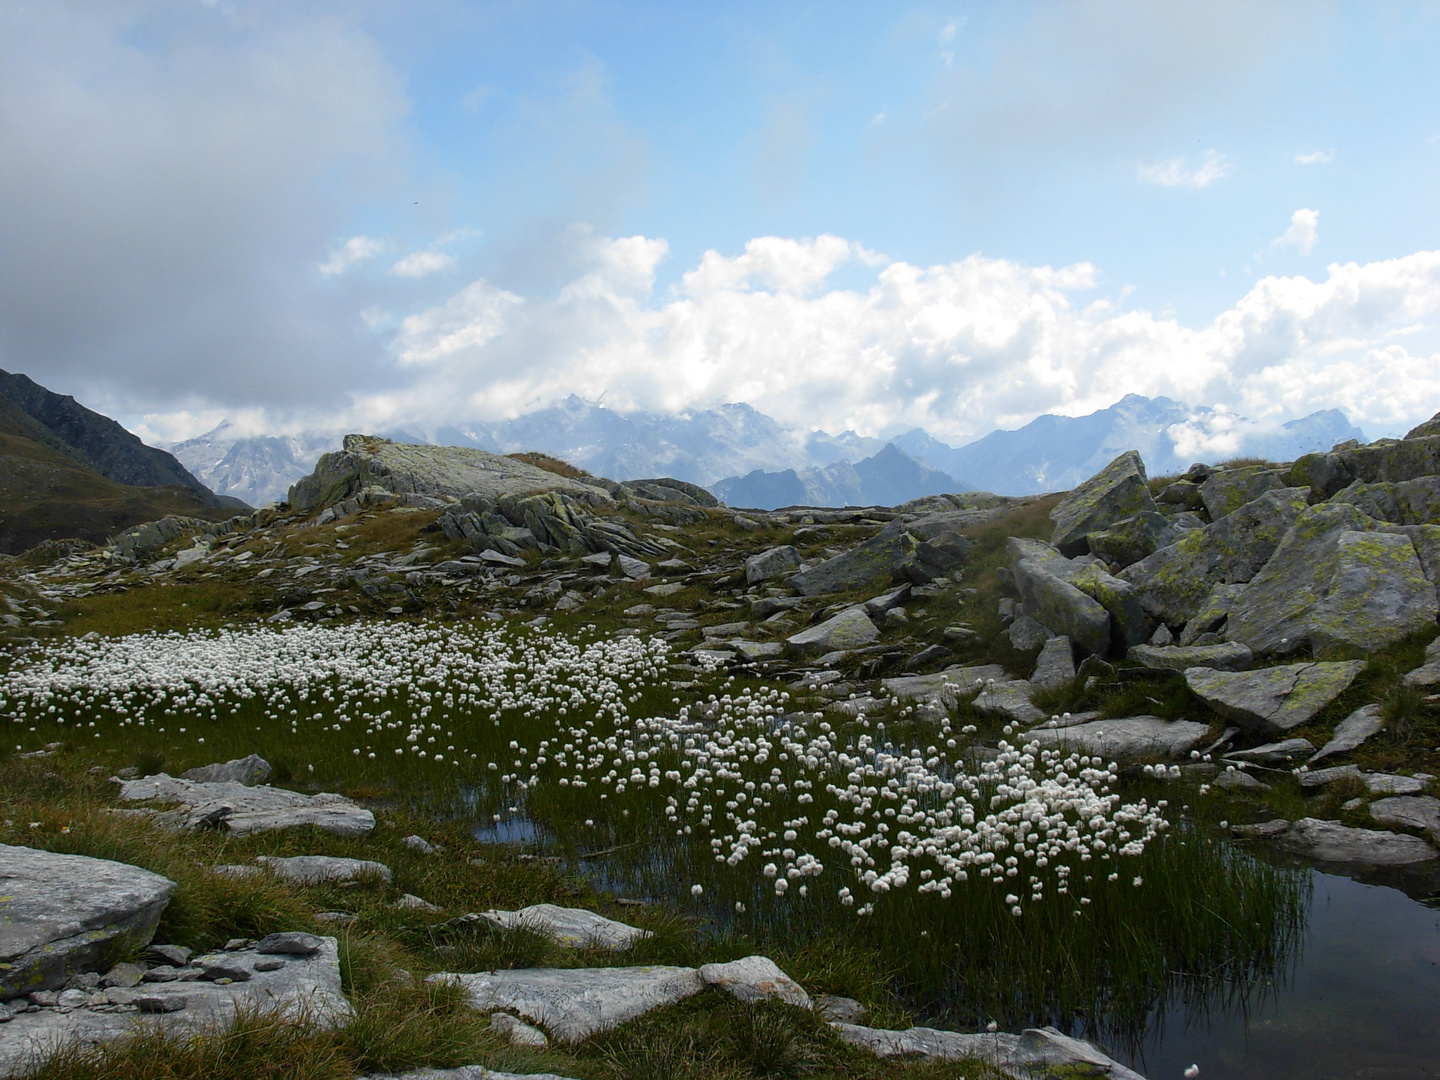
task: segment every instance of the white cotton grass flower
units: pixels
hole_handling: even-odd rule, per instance
[[[566,802],[571,821],[644,822],[652,813],[715,874],[732,877],[741,890],[769,880],[776,904],[800,902],[814,891],[866,916],[891,894],[908,889],[950,900],[957,889],[1011,884],[1007,908],[1014,910],[1062,896],[1088,904],[1077,871],[1094,860],[1107,871],[1139,853],[1167,828],[1163,803],[1125,802],[1114,790],[1119,768],[1096,757],[1002,740],[995,759],[973,763],[947,734],[974,735],[977,727],[944,720],[925,748],[892,742],[881,722],[836,729],[819,715],[790,711],[789,695],[779,688],[727,680],[703,701],[684,705],[669,694],[669,645],[661,639],[568,637],[548,631],[518,635],[491,628],[351,624],[184,634],[150,634],[37,648],[0,677],[1,712],[25,728],[83,715],[115,730],[154,728],[173,718],[197,729],[244,709],[289,734],[314,740],[336,760],[388,761],[393,769],[444,774],[485,792],[479,811],[499,825],[503,811],[523,819],[532,793],[543,786]],[[674,715],[648,715],[630,709],[652,687],[675,706]]]
[[[1192,1064],[1185,1069],[1183,1073],[1185,1080],[1193,1080],[1200,1075],[1200,1069],[1198,1064]]]

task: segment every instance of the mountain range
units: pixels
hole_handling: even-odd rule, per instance
[[[1126,449],[1139,449],[1152,475],[1182,471],[1194,461],[1250,456],[1283,461],[1363,435],[1339,410],[1325,410],[1277,427],[1261,426],[1213,409],[1131,394],[1110,407],[1078,418],[1046,414],[1016,430],[994,432],[963,446],[953,447],[916,428],[887,440],[846,432],[797,431],[742,403],[682,415],[624,414],[571,397],[551,407],[508,420],[443,427],[428,432],[375,432],[398,441],[473,446],[499,453],[543,451],[595,474],[621,480],[668,476],[705,486],[730,505],[767,509],[787,505],[890,505],[935,492],[974,490],[1019,495],[1071,488]],[[320,453],[338,448],[343,432],[242,439],[226,424],[203,436],[171,447],[177,457],[216,491],[258,505],[284,498],[290,483],[309,472]]]

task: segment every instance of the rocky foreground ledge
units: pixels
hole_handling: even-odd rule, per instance
[[[328,1027],[344,1025],[355,1014],[342,991],[337,939],[303,932],[274,933],[259,941],[236,939],[219,952],[195,956],[181,946],[152,944],[150,937],[174,886],[167,879],[124,863],[0,845],[0,924],[7,930],[0,940],[0,1077],[14,1077],[63,1044],[100,1045],[123,1037],[146,1025],[177,1034],[222,1030],[240,1011],[258,1009]],[[767,957],[757,956],[693,968],[654,966],[511,970],[433,975],[431,981],[457,984],[513,1046],[535,1048],[577,1042],[713,987],[746,1002],[776,1001],[795,1008],[819,1010],[843,1040],[884,1057],[903,1056],[942,1061],[985,1060],[1013,1078],[1096,1076],[1144,1080],[1093,1046],[1052,1029],[967,1034],[922,1028],[892,1031],[863,1026],[864,1007],[844,997],[814,999]],[[648,932],[582,909],[543,904],[513,912],[495,911],[460,917],[505,928],[525,927],[563,945],[622,950]],[[555,1074],[515,1074],[474,1066],[403,1073],[403,1080],[502,1080],[523,1075],[540,1080]],[[121,948],[141,956],[140,962],[107,962]]]

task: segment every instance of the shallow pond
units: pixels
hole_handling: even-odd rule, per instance
[[[1200,1065],[1199,1080],[1352,1080],[1415,1080],[1440,1076],[1440,914],[1396,890],[1317,872],[1304,945],[1291,970],[1251,1001],[1246,1014],[1236,1010],[1187,1020],[1182,1007],[1175,1007],[1159,1018],[1144,1049],[1127,1061],[1151,1080],[1178,1080],[1190,1064]]]

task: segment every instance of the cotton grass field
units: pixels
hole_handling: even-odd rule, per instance
[[[276,766],[276,781],[467,823],[481,842],[517,838],[614,894],[666,903],[710,933],[796,950],[843,942],[878,960],[877,978],[918,1016],[959,1025],[1051,1022],[1120,1038],[1138,1036],[1149,1016],[1174,996],[1199,1004],[1240,994],[1284,965],[1299,940],[1305,900],[1303,877],[1218,842],[1194,812],[1172,804],[1158,780],[1122,778],[1114,763],[998,739],[999,753],[980,751],[978,717],[928,718],[895,701],[878,716],[836,717],[783,687],[736,679],[673,657],[662,639],[475,626],[358,622],[346,625],[96,637],[30,647],[0,677],[0,715],[8,715],[7,752],[27,753],[56,742],[85,746],[151,773],[259,752]]]

